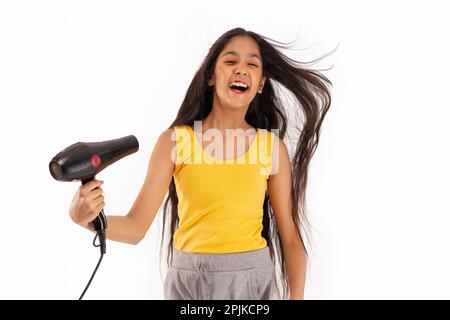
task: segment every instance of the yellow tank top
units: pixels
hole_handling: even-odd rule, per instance
[[[174,246],[177,250],[192,253],[234,253],[260,249],[268,245],[262,234],[263,204],[267,187],[267,181],[271,172],[272,164],[272,152],[274,137],[273,133],[264,129],[257,129],[257,135],[253,137],[247,150],[231,159],[218,159],[207,153],[208,147],[204,150],[192,127],[185,125],[174,127],[176,138],[176,154],[175,169],[173,174],[178,200],[178,211],[179,223],[174,235]]]

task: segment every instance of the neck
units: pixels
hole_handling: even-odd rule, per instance
[[[202,121],[202,130],[204,131],[211,128],[215,128],[219,130],[225,135],[226,129],[242,129],[247,130],[253,127],[245,121],[245,116],[247,112],[249,106],[237,108],[229,107],[224,107],[215,97],[212,109],[208,116]]]

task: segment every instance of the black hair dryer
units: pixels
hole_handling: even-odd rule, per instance
[[[138,151],[139,147],[138,141],[135,136],[131,135],[117,139],[98,142],[77,142],[64,149],[52,158],[49,164],[50,173],[57,181],[69,181],[80,180],[83,185],[95,179],[96,174],[115,162],[128,155]],[[100,246],[101,258],[106,251],[106,241],[105,230],[107,226],[107,221],[103,209],[92,222],[97,233],[94,239],[94,247]],[[100,243],[99,245],[95,245],[95,240],[98,236]],[[84,296],[84,291],[80,298]],[[98,264],[94,274],[98,267]]]

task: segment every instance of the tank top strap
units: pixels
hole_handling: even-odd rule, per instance
[[[273,155],[274,143],[276,138],[274,133],[266,129],[259,129],[258,141],[257,150],[258,154],[257,155],[257,161],[260,168],[261,175],[262,174],[269,176],[272,170],[272,165],[273,161],[272,159]]]
[[[183,167],[191,162],[193,150],[194,137],[191,133],[190,127],[187,125],[180,125],[178,126],[174,126],[175,138],[174,136],[175,142],[175,148],[174,152],[175,160],[175,174]]]

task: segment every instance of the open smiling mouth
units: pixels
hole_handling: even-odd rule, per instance
[[[239,83],[233,82],[229,87],[231,91],[235,92],[233,93],[241,94],[249,90],[249,88],[245,83],[237,82]]]

